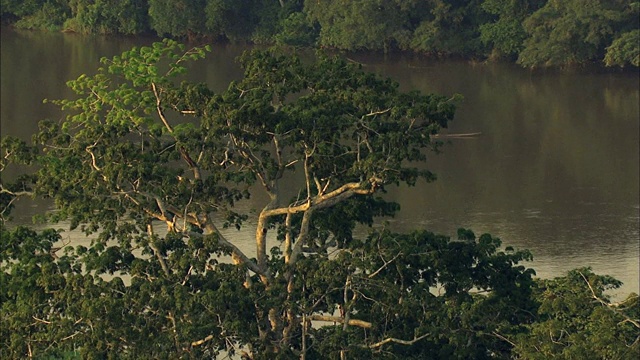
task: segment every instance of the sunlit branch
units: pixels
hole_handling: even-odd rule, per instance
[[[167,265],[163,255],[161,254],[159,250],[155,244],[153,237],[154,237],[153,225],[149,223],[148,225],[147,223],[147,231],[149,238],[150,238],[149,243],[155,254],[166,276],[169,277],[171,273],[168,266]]]
[[[324,315],[314,314],[309,317],[311,321],[315,321],[332,322],[342,324],[344,323],[345,319],[341,317]],[[355,326],[363,328],[368,329],[372,328],[373,324],[369,322],[361,320],[355,319],[349,319],[348,325]]]
[[[418,337],[416,337],[412,340],[405,340],[394,338],[388,338],[376,343],[369,345],[368,347],[374,349],[372,348],[377,348],[391,342],[404,345],[412,345],[417,342],[425,338],[431,334],[427,333]]]
[[[391,263],[397,259],[398,257],[402,255],[402,252],[399,253],[395,255],[391,260],[387,261],[380,255],[380,258],[383,260],[384,264],[378,269],[374,272],[368,275],[368,279],[369,277],[370,279],[374,277],[379,273]]]
[[[621,304],[619,303],[611,303],[602,299],[596,295],[596,293],[588,280],[585,275],[581,271],[579,273],[588,286],[592,294],[592,298],[594,299],[606,307],[614,311],[624,317],[626,319],[622,322],[629,322],[635,326],[635,327],[640,328],[640,321],[631,318],[625,314],[617,311]]]

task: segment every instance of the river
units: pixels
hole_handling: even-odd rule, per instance
[[[452,139],[441,154],[430,157],[428,167],[439,176],[436,182],[409,188],[391,188],[388,197],[399,202],[403,209],[389,224],[394,230],[409,231],[420,227],[453,236],[458,227],[472,228],[477,234],[488,232],[502,239],[503,244],[531,250],[534,256],[533,266],[540,277],[559,276],[576,267],[591,266],[598,273],[611,275],[625,282],[620,293],[639,292],[640,162],[640,92],[638,73],[600,73],[544,71],[531,72],[510,64],[480,64],[461,61],[432,61],[413,55],[392,55],[350,54],[350,59],[362,63],[365,69],[395,79],[403,89],[449,94],[461,93],[464,99],[448,132],[454,133],[481,132],[481,136],[471,139]],[[0,129],[2,134],[30,138],[40,119],[61,117],[54,105],[41,103],[43,98],[56,99],[72,96],[64,83],[84,73],[94,74],[101,56],[114,56],[131,47],[151,44],[152,39],[111,38],[57,33],[18,32],[2,27],[1,38],[1,73]],[[215,46],[212,54],[192,70],[193,79],[207,82],[215,90],[225,89],[229,81],[240,78],[241,72],[234,60],[245,48],[241,46]],[[14,217],[16,223],[29,223],[31,215],[42,210],[43,203],[21,201]],[[251,247],[250,233],[239,238]],[[76,233],[74,241],[82,241]]]

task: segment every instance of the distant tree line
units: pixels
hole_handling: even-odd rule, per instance
[[[137,35],[154,32],[162,37],[183,38],[205,38],[221,41],[325,47],[346,50],[389,51],[412,51],[437,56],[459,56],[470,58],[511,60],[527,67],[562,67],[602,61],[607,66],[640,66],[639,2],[630,0],[429,0],[423,1],[411,0],[196,0],[1,0],[3,22],[27,29],[63,30],[84,33]]]

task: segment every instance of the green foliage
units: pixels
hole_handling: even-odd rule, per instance
[[[37,12],[44,4],[48,2],[47,0],[2,0],[0,3],[3,15],[6,14],[12,14],[19,17],[23,17],[31,15]]]
[[[486,0],[481,5],[482,9],[496,17],[495,21],[482,24],[479,28],[483,43],[492,45],[495,56],[499,57],[516,55],[520,52],[527,35],[522,25],[523,20],[527,17],[540,6],[541,1],[535,0]]]
[[[40,2],[41,4],[36,5],[36,2],[28,2],[22,6],[18,6],[15,8],[16,14],[21,18],[15,23],[16,27],[25,29],[46,30],[51,31],[60,29],[65,20],[69,15],[69,8],[66,1],[61,1],[49,0]]]
[[[465,56],[481,52],[481,43],[479,37],[479,27],[484,21],[485,15],[480,6],[481,1],[431,0],[429,4],[428,14],[415,29],[411,43],[411,48],[420,51],[441,55],[461,55]]]
[[[411,11],[417,5],[415,1],[410,2],[369,0],[350,1],[346,2],[337,0],[320,2],[309,0],[305,2],[305,10],[313,21],[317,21],[320,26],[320,33],[319,44],[326,46],[349,50],[367,49],[372,50],[387,50],[398,44],[406,44],[411,31],[407,24],[412,20]]]
[[[640,313],[638,294],[632,294],[625,300],[617,304],[610,303],[610,299],[604,294],[604,290],[619,288],[620,282],[610,277],[597,275],[587,268],[570,271],[566,277],[540,281],[535,291],[535,299],[540,302],[537,321],[527,326],[527,332],[518,336],[517,345],[514,350],[519,358],[534,359],[546,359],[550,358],[569,359],[583,358],[598,359],[636,359],[640,349],[638,321]]]
[[[293,9],[288,6],[285,8],[281,7],[277,1],[269,1],[245,0],[241,1],[223,0],[208,0],[206,7],[206,24],[208,33],[215,37],[236,42],[244,41],[246,42],[251,41],[255,43],[273,43],[275,34],[278,32],[281,25],[281,19],[286,18]]]
[[[205,9],[207,1],[203,0],[148,0],[149,8],[149,15],[151,27],[158,35],[162,36],[167,35],[175,37],[195,36],[206,32],[206,24]]]
[[[275,36],[280,30],[282,26],[282,22],[293,10],[299,1],[291,1],[288,5],[282,6],[280,5],[281,1],[255,1],[251,11],[257,19],[257,23],[253,25],[253,31],[249,40],[256,44],[273,44],[275,41]]]
[[[127,34],[138,34],[144,32],[148,27],[147,0],[127,0],[123,1],[107,0],[73,0],[68,2],[72,10],[72,18],[66,21],[64,25],[65,29],[85,33],[114,34],[112,33]]]
[[[316,44],[319,33],[318,29],[313,25],[304,13],[298,12],[294,12],[285,19],[282,24],[282,29],[275,37],[276,43],[281,45],[298,46],[312,46]]]
[[[625,10],[628,5],[627,1],[617,0],[578,0],[564,1],[550,0],[546,5],[528,17],[524,23],[524,27],[530,37],[525,40],[523,50],[519,55],[518,62],[526,67],[575,65],[604,58],[604,48],[610,44],[615,33],[617,25],[625,20]]]
[[[640,30],[634,30],[620,35],[608,48],[604,59],[606,66],[618,66],[623,67],[627,65],[632,65],[640,68]]]
[[[372,358],[384,358],[387,351],[403,358],[485,358],[491,352],[498,353],[509,349],[493,336],[481,336],[496,331],[513,331],[513,324],[525,322],[534,306],[529,297],[532,270],[513,265],[531,257],[527,252],[497,252],[501,241],[488,235],[456,241],[424,231],[403,235],[383,231],[371,234],[366,240],[354,242],[345,253],[339,255],[327,283],[315,285],[320,289],[335,289],[334,300],[341,308],[353,311],[359,318],[376,319],[376,326],[368,331],[350,329],[348,337],[333,345],[352,353],[362,353]],[[335,341],[340,339],[345,329],[337,326],[319,329],[314,341]],[[378,342],[389,337],[409,340],[418,339],[411,346],[390,342],[383,344]],[[322,281],[322,275],[307,276],[305,286],[312,290],[315,282]],[[318,358],[327,353],[327,344],[319,344]],[[329,290],[317,293],[331,300]],[[369,349],[358,349],[362,343],[368,344]],[[317,304],[316,297],[307,302]],[[494,316],[499,308],[502,315]],[[490,295],[479,295],[486,290]]]
[[[40,234],[24,228],[9,231],[2,227],[0,281],[0,303],[3,334],[0,353],[3,358],[19,358],[31,355],[40,358],[61,358],[65,354],[79,354],[78,358],[174,358],[180,354],[196,358],[215,355],[218,350],[237,340],[232,334],[216,336],[215,340],[197,347],[191,345],[192,340],[203,338],[211,333],[219,334],[222,329],[242,329],[250,333],[252,317],[247,291],[242,285],[245,276],[239,269],[221,264],[209,257],[221,251],[213,238],[203,238],[199,241],[184,243],[169,239],[138,239],[142,254],[151,253],[151,241],[155,241],[167,253],[166,264],[175,270],[174,276],[166,277],[156,258],[147,256],[133,256],[131,247],[102,246],[67,248],[64,255],[57,256],[54,244],[61,238],[57,232],[48,230]],[[115,272],[126,275],[122,278],[110,275]]]
[[[2,17],[4,21],[17,21],[15,26],[32,29],[65,30],[86,33],[115,34],[137,34],[154,32],[163,37],[218,40],[223,41],[294,46],[317,46],[352,51],[364,50],[389,52],[399,50],[425,53],[429,55],[513,60],[528,68],[544,66],[561,67],[601,62],[608,66],[637,66],[637,41],[639,2],[624,0],[475,0],[471,1],[449,0],[360,0],[354,1],[332,0],[292,0],[288,1],[230,0],[32,0],[23,2],[2,0]]]
[[[60,242],[60,235],[51,229],[40,234],[22,227],[9,231],[2,227],[0,294],[2,328],[12,336],[3,337],[0,355],[13,358],[31,354],[43,358],[75,353],[83,357],[160,358],[216,356],[221,349],[232,353],[242,344],[252,344],[257,357],[266,349],[259,343],[255,314],[293,302],[309,319],[317,312],[329,313],[338,308],[345,309],[359,318],[374,321],[376,325],[369,330],[338,326],[307,327],[308,359],[338,357],[341,351],[382,359],[388,353],[415,358],[481,357],[488,351],[507,351],[496,338],[476,336],[477,332],[508,331],[521,319],[527,319],[531,304],[528,295],[532,271],[511,265],[531,256],[524,252],[497,252],[498,240],[485,235],[478,240],[453,241],[424,231],[406,235],[384,232],[371,234],[368,239],[354,243],[333,259],[322,256],[308,256],[297,263],[293,297],[283,298],[282,288],[244,287],[245,276],[242,268],[218,263],[216,258],[223,250],[213,236],[184,242],[176,238],[154,239],[141,234],[137,241],[139,253],[152,254],[158,248],[173,275],[166,275],[157,256],[135,256],[132,247],[102,246],[68,248],[59,258],[54,244]],[[391,343],[379,344],[387,336],[421,338],[411,346]],[[495,291],[493,295],[471,295],[467,292],[474,287]],[[435,287],[446,289],[439,295],[430,290]],[[274,262],[283,260],[274,252]],[[504,316],[492,315],[498,309]],[[300,330],[291,336],[300,337]],[[123,281],[116,273],[126,276]]]
[[[249,38],[253,32],[258,21],[259,20],[253,10],[254,1],[250,0],[239,1],[227,0],[212,0],[207,2],[206,9],[206,19],[207,30],[217,36],[221,36],[233,41]]]

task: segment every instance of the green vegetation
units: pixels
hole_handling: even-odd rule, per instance
[[[562,67],[599,63],[606,66],[638,66],[640,2],[627,0],[477,0],[469,1],[447,0],[356,0],[352,1],[332,0],[282,0],[278,1],[238,0],[32,0],[28,1],[2,0],[2,17],[4,22],[14,22],[17,27],[32,29],[59,30],[105,34],[134,34],[154,33],[162,37],[201,39],[299,46],[319,46],[345,50],[394,51],[398,50],[418,52],[434,56],[452,56],[512,60],[526,67]]]
[[[613,40],[617,36],[616,29],[624,29],[629,22],[626,12],[631,9],[628,1],[610,1],[591,0],[569,1],[549,0],[547,4],[527,18],[524,23],[524,27],[529,36],[524,42],[524,49],[520,52],[518,62],[526,66],[547,65],[556,66],[578,64],[588,59],[603,59],[606,48]],[[634,21],[637,20],[638,13],[634,13]]]
[[[246,76],[218,94],[203,84],[176,81],[190,61],[204,57],[208,48],[186,48],[168,39],[153,46],[133,49],[111,59],[105,59],[96,76],[81,76],[67,84],[78,96],[53,101],[69,114],[62,122],[42,121],[31,143],[9,137],[2,138],[0,170],[27,165],[24,175],[0,184],[0,358],[214,358],[225,352],[251,359],[377,359],[526,358],[541,357],[580,358],[588,351],[588,358],[633,359],[639,350],[638,296],[634,294],[620,304],[611,304],[603,291],[621,284],[581,268],[560,279],[540,281],[533,279],[534,271],[520,263],[531,259],[530,252],[501,247],[500,240],[487,234],[478,237],[470,230],[460,229],[456,240],[420,229],[408,234],[393,233],[379,226],[362,236],[354,232],[356,225],[371,225],[399,211],[399,206],[378,196],[390,186],[435,180],[424,166],[428,155],[440,147],[431,137],[452,120],[457,97],[399,91],[397,83],[368,73],[341,59],[321,55],[312,63],[273,50],[249,52],[240,59]],[[9,228],[8,214],[21,195],[51,200],[56,210],[42,215],[52,222],[64,221],[92,236],[90,245],[65,246],[61,233],[54,230],[34,231],[25,227]],[[252,247],[244,247],[233,229],[254,235]],[[239,206],[250,196],[262,205],[254,210]]]

